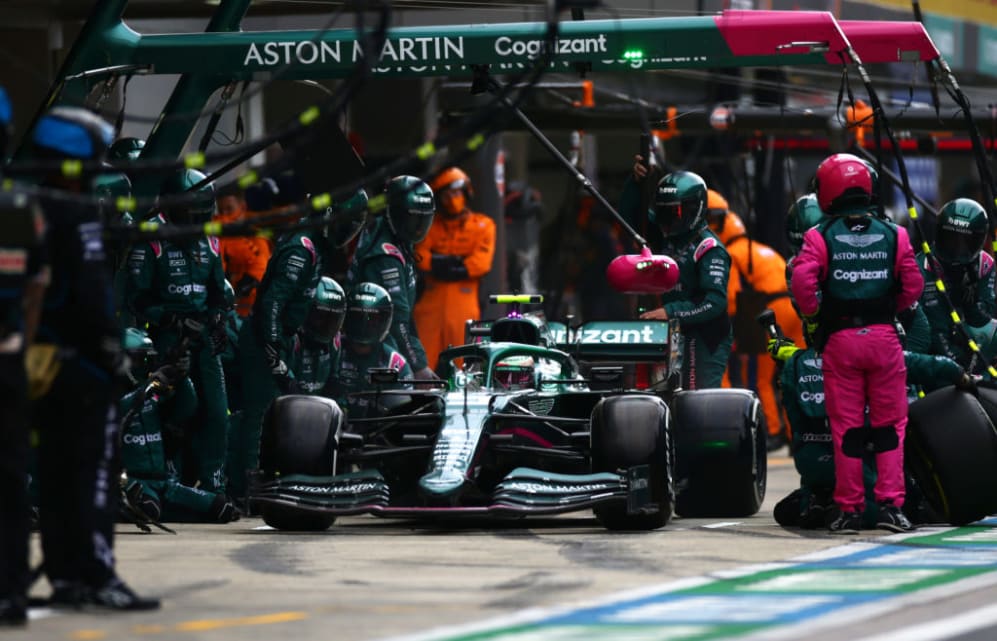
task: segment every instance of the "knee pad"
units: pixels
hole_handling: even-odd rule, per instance
[[[850,428],[845,431],[842,440],[842,452],[847,456],[855,458],[863,458],[867,452],[872,438],[869,432],[872,431],[869,427],[863,426],[861,427]]]
[[[870,428],[869,443],[873,452],[877,454],[899,448],[899,438],[895,426],[891,425]]]
[[[779,525],[786,527],[800,527],[803,495],[802,489],[796,489],[777,503],[774,507],[773,514],[774,518]]]

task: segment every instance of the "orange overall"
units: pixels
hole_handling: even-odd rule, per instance
[[[468,211],[458,216],[452,217],[437,215],[425,239],[415,246],[416,265],[425,279],[425,290],[415,306],[413,320],[424,347],[430,367],[435,367],[440,352],[449,346],[464,344],[465,322],[469,319],[480,319],[478,285],[480,278],[491,270],[495,247],[496,230],[494,221],[486,215]],[[460,256],[466,269],[466,278],[459,280],[443,280],[433,275],[433,255]]]
[[[220,251],[225,275],[236,292],[236,311],[240,317],[248,316],[253,306],[256,296],[256,287],[253,283],[259,284],[263,277],[272,251],[271,242],[263,237],[240,237],[230,236],[220,238]],[[233,222],[243,218],[261,215],[256,212],[247,212],[243,209],[215,218],[216,222]]]

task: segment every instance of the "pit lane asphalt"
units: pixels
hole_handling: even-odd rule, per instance
[[[770,456],[768,493],[761,513],[746,519],[674,519],[665,529],[649,533],[608,533],[586,512],[554,518],[498,522],[491,521],[422,523],[359,517],[341,518],[329,531],[317,535],[270,531],[255,517],[224,526],[178,524],[176,537],[165,533],[143,534],[130,525],[119,525],[116,549],[120,573],[138,592],[163,597],[163,610],[150,613],[64,612],[35,609],[27,631],[2,633],[4,639],[116,640],[121,639],[238,641],[291,638],[296,641],[349,639],[359,641],[391,638],[449,626],[512,616],[525,609],[586,602],[614,593],[761,563],[783,560],[879,536],[845,537],[783,529],[772,520],[772,506],[799,482],[785,449]],[[808,636],[809,641],[857,639],[978,608],[996,601],[997,587],[932,602]],[[49,589],[42,581],[32,593],[42,597]]]

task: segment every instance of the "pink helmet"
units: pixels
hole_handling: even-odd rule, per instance
[[[621,255],[614,259],[607,268],[607,280],[614,289],[622,293],[657,294],[668,292],[675,287],[679,279],[679,267],[672,258],[662,255],[653,255],[649,248],[645,247],[640,254]]]
[[[840,153],[829,156],[818,166],[815,177],[818,205],[825,214],[832,215],[845,214],[868,208],[872,197],[872,180],[867,165],[859,158],[851,154]]]

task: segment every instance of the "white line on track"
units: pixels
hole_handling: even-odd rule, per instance
[[[934,641],[950,638],[976,630],[997,623],[997,604],[971,610],[949,618],[938,620],[931,623],[923,623],[905,628],[901,628],[887,633],[863,638],[859,641],[894,641],[899,638],[908,641]]]
[[[701,526],[702,528],[713,529],[719,528],[730,527],[740,525],[744,522],[718,522]]]

